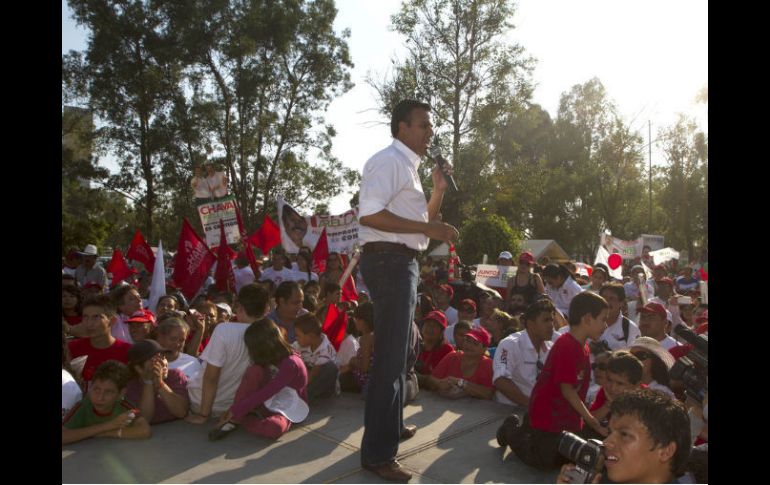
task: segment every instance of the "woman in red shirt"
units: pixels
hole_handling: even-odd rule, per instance
[[[492,399],[495,391],[492,379],[493,375],[492,360],[485,354],[490,341],[490,335],[484,328],[475,328],[463,336],[463,351],[457,351],[447,354],[440,362],[432,372],[432,376],[427,379],[428,388],[437,389],[439,393],[447,397],[461,397],[467,395],[483,399]]]
[[[423,344],[422,351],[418,356],[415,368],[418,374],[418,383],[423,387],[423,381],[425,376],[430,376],[433,370],[446,355],[454,351],[454,349],[446,340],[444,335],[447,325],[447,321],[444,313],[439,310],[435,310],[430,312],[424,317],[421,332],[423,339]]]

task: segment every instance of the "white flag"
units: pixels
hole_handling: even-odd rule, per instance
[[[609,265],[608,260],[610,255],[608,251],[601,245],[599,245],[595,261],[594,266],[599,263],[604,264],[609,270],[611,278],[614,278],[622,281],[622,265],[613,270]]]
[[[157,304],[160,298],[166,295],[165,276],[164,258],[163,254],[162,241],[159,241],[158,246],[150,289],[148,309],[154,313],[156,312]]]

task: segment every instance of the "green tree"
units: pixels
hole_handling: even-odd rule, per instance
[[[667,216],[667,229],[665,234],[667,245],[688,250],[689,254],[693,254],[696,243],[702,244],[707,242],[706,237],[708,225],[707,199],[708,185],[707,173],[708,159],[708,143],[705,133],[699,131],[695,121],[684,116],[680,116],[676,124],[661,133],[662,142],[669,164],[664,170],[665,177],[661,197],[661,201]]]
[[[111,185],[137,195],[143,200],[145,236],[152,239],[154,210],[160,191],[157,180],[160,153],[167,140],[163,133],[172,96],[179,82],[180,69],[177,52],[168,39],[166,19],[159,15],[152,1],[68,0],[76,22],[90,31],[87,48],[84,53],[71,51],[63,57],[63,86],[66,99],[85,98],[89,107],[105,124],[97,131],[102,145],[117,155],[121,171],[112,178]]]
[[[493,258],[502,251],[509,251],[515,254],[519,253],[522,238],[521,234],[513,230],[501,216],[489,215],[483,217],[470,220],[463,225],[460,230],[460,239],[457,249],[458,255],[464,263],[469,264],[481,263],[484,253]]]
[[[449,140],[451,159],[459,176],[464,170],[477,176],[489,168],[489,160],[484,158],[475,150],[464,151],[462,146],[475,136],[472,120],[480,107],[503,109],[508,104],[520,99],[530,99],[532,90],[529,78],[534,61],[525,55],[522,46],[505,41],[504,37],[513,27],[510,21],[515,13],[512,0],[415,0],[404,2],[399,12],[392,17],[393,29],[406,37],[407,59],[402,62],[394,61],[394,75],[380,82],[371,74],[367,81],[378,92],[382,114],[389,116],[397,101],[408,97],[425,100],[432,105],[437,141]],[[468,189],[461,187],[462,193],[447,193],[443,206],[444,219],[457,225],[462,219],[462,206],[474,203],[467,199]],[[429,187],[430,181],[425,169],[422,182]]]
[[[190,83],[200,91],[202,102],[214,104],[215,109],[208,118],[208,128],[215,134],[214,151],[222,154],[220,161],[228,173],[246,225],[254,228],[261,220],[261,215],[270,211],[276,194],[281,193],[298,209],[328,199],[341,192],[345,183],[357,183],[357,174],[344,166],[330,154],[334,129],[323,121],[323,114],[334,97],[350,89],[349,70],[352,65],[347,47],[348,30],[338,36],[332,28],[337,12],[333,0],[302,1],[298,0],[196,1],[167,0],[162,2],[164,12],[172,21],[177,42],[183,47]]]

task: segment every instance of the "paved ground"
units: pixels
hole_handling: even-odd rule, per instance
[[[69,483],[344,483],[389,483],[360,467],[359,449],[363,430],[363,402],[358,395],[344,393],[339,397],[324,401],[312,408],[308,419],[276,441],[256,437],[238,429],[220,442],[209,442],[206,435],[213,424],[197,426],[178,421],[153,427],[153,438],[143,441],[93,439],[62,447],[62,483]],[[405,422],[419,426],[415,437],[401,443],[398,460],[415,475],[410,483],[555,483],[557,472],[545,473],[522,464],[508,449],[504,454],[496,443],[495,432],[510,408],[496,403],[469,398],[449,400],[428,392],[421,392],[416,401],[405,408]]]

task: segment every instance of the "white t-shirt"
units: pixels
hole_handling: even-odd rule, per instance
[[[659,341],[661,345],[662,345],[664,349],[669,350],[674,347],[680,345],[678,341],[670,336],[666,335],[663,340]]]
[[[197,358],[185,353],[180,353],[178,358],[172,362],[168,362],[169,369],[179,369],[188,377],[188,381],[193,379],[202,369],[202,366]]]
[[[450,306],[445,310],[443,310],[447,320],[447,326],[456,324],[459,321],[458,310]]]
[[[509,379],[516,385],[521,392],[529,397],[535,384],[539,373],[537,364],[538,360],[544,365],[553,343],[552,341],[545,341],[539,352],[535,348],[526,330],[512,334],[500,341],[494,355],[493,364],[493,382],[502,377]],[[495,391],[495,401],[511,405],[517,404],[509,399],[498,390]]]
[[[213,415],[220,415],[228,410],[233,403],[235,394],[240,384],[243,375],[250,364],[248,353],[244,340],[244,333],[250,324],[231,322],[227,323],[221,323],[216,326],[209,342],[200,357],[203,362],[202,370],[188,382],[188,392],[191,404],[194,412],[200,411],[203,377],[207,365],[214,365],[221,368],[220,377],[212,410]]]
[[[284,281],[294,281],[294,273],[292,270],[285,267],[278,271],[273,268],[274,267],[269,267],[263,271],[259,281],[270,280],[277,286]]]
[[[224,172],[214,172],[214,174],[205,178],[204,186],[206,184],[212,194],[212,196],[217,198],[226,196],[228,191],[227,186],[226,176]]]
[[[569,307],[572,300],[576,295],[584,291],[575,281],[572,277],[568,277],[564,283],[560,288],[556,289],[547,284],[545,288],[547,294],[553,302],[555,307],[564,315],[569,315]]]
[[[569,332],[570,326],[566,325],[556,330],[553,331],[551,342],[555,343],[558,338],[562,336],[565,333]]]
[[[69,411],[82,399],[82,391],[71,374],[62,368],[62,421]]]
[[[412,221],[428,222],[428,207],[418,171],[421,157],[415,153],[399,140],[394,139],[391,145],[373,155],[365,164],[362,171],[359,200],[359,218],[378,213],[384,209],[396,215]],[[358,231],[359,240],[361,244],[380,241],[404,244],[409,247],[421,251],[427,249],[429,237],[421,233],[399,233],[382,231],[361,224]]]
[[[360,346],[358,340],[352,335],[348,334],[340,345],[339,352],[337,352],[336,362],[338,366],[347,365],[352,358],[357,354]]]
[[[292,347],[299,352],[302,359],[306,366],[311,366],[313,367],[324,364],[328,362],[336,362],[337,353],[328,338],[325,334],[321,334],[322,340],[317,349],[313,351],[310,346],[304,347],[300,347],[297,341],[292,343]]]
[[[111,333],[114,338],[121,340],[128,343],[133,344],[134,342],[130,334],[128,326],[124,321],[132,317],[119,314],[118,315],[115,322],[111,327]]]
[[[247,265],[243,268],[234,268],[233,271],[236,287],[236,293],[240,292],[241,288],[246,285],[254,282],[256,278],[254,273],[250,266]]]
[[[623,339],[623,332],[622,321],[623,315],[620,313],[617,320],[605,330],[605,331],[599,339],[607,342],[612,351],[630,347],[634,340],[641,335],[639,328],[633,321],[629,321],[628,337],[627,341]]]
[[[310,272],[310,277],[308,280],[308,272],[297,270],[293,270],[293,275],[292,279],[295,281],[302,281],[306,283],[309,281],[317,281],[320,279],[316,273]]]

